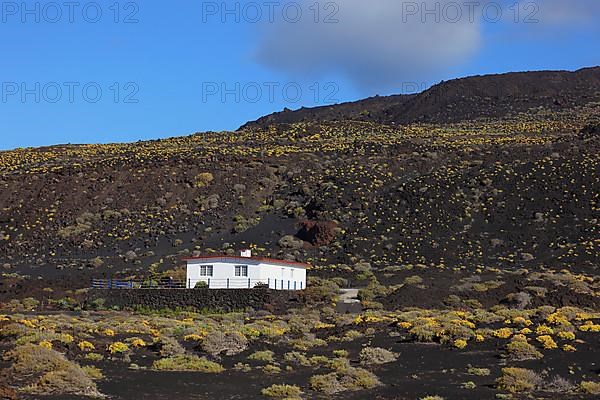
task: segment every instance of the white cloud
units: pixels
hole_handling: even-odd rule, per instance
[[[472,21],[467,9],[462,9],[463,15],[458,21],[454,21],[454,10],[446,8],[453,0],[420,0],[411,4],[418,8],[413,16],[414,8],[399,0],[338,0],[339,10],[335,15],[338,23],[323,23],[323,19],[329,12],[322,11],[319,22],[315,24],[314,13],[308,9],[315,0],[301,1],[304,12],[301,21],[293,24],[278,17],[275,23],[262,23],[257,57],[264,64],[297,76],[323,75],[329,73],[342,74],[360,88],[368,90],[393,90],[408,82],[420,82],[428,77],[445,71],[464,62],[479,49],[481,42],[481,31],[480,13],[475,13]],[[424,15],[424,6],[431,10],[437,6],[440,14],[439,20],[433,15]],[[326,0],[321,0],[321,5],[325,6]]]
[[[600,16],[600,1],[596,0],[519,0],[522,10],[522,15],[529,13],[542,25],[568,25],[597,23]]]

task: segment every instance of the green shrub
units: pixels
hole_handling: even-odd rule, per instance
[[[204,187],[211,183],[214,179],[214,177],[212,173],[208,172],[202,172],[195,177],[195,187],[200,188]]]
[[[34,344],[27,344],[17,347],[6,354],[7,358],[13,361],[12,368],[16,374],[33,374],[57,370],[68,369],[71,363],[60,353],[54,350]]]
[[[303,392],[301,390],[298,386],[292,385],[288,385],[284,384],[280,385],[275,384],[267,388],[262,389],[262,394],[265,396],[274,398],[278,399],[295,400],[299,399]]]
[[[511,367],[507,368],[503,368],[502,371],[503,374],[496,382],[499,389],[513,393],[534,391],[542,382],[542,380],[538,374],[531,370],[520,368],[514,368]]]
[[[478,376],[489,376],[491,373],[490,369],[486,368],[481,368],[469,367],[467,371],[468,374]]]
[[[418,285],[422,283],[423,283],[423,279],[420,276],[416,275],[412,275],[414,276],[407,277],[404,279],[404,283],[406,284],[413,285]]]
[[[247,358],[250,360],[266,362],[273,362],[274,358],[274,352],[269,350],[264,350],[266,351],[258,351],[252,354]]]
[[[304,366],[310,366],[311,364],[305,354],[297,351],[293,351],[291,352],[285,353],[284,357],[284,361],[297,364]]]
[[[238,362],[238,363],[235,364],[233,368],[238,371],[247,372],[248,372],[252,371],[252,367],[248,364]]]
[[[47,372],[34,384],[29,386],[24,389],[25,392],[36,394],[70,394],[87,396],[92,397],[99,397],[101,396],[91,378],[85,372],[85,371],[77,366],[77,368],[64,369]]]
[[[539,352],[536,348],[525,340],[513,340],[506,346],[508,352],[511,359],[515,361],[523,361],[528,360],[539,359],[543,357],[543,354]]]
[[[195,284],[194,289],[208,289],[209,287],[208,283],[204,281],[199,281]]]
[[[99,380],[104,378],[102,371],[98,368],[94,366],[81,366],[82,370],[92,379],[95,380]]]
[[[580,387],[583,392],[587,394],[598,395],[600,395],[600,382],[584,381],[580,383]]]
[[[278,374],[281,372],[281,368],[276,365],[272,364],[269,364],[262,367],[263,372],[269,374]]]
[[[377,377],[370,372],[362,368],[348,367],[347,370],[334,372],[328,374],[312,376],[310,380],[310,384],[313,390],[321,392],[330,395],[341,392],[348,391],[353,391],[365,389],[371,389],[381,384]]]
[[[95,384],[85,371],[77,364],[66,359],[64,355],[54,350],[37,345],[31,344],[19,346],[6,354],[7,359],[12,361],[12,373],[23,376],[41,375],[38,381],[24,388],[25,392],[37,394],[72,394],[90,396],[100,396]]]
[[[85,355],[85,359],[92,361],[100,361],[104,359],[104,356],[100,354],[96,353],[88,353]]]
[[[309,358],[309,361],[312,366],[327,366],[329,363],[329,358],[325,356],[321,355],[314,355]]]
[[[165,358],[154,361],[151,369],[162,371],[195,371],[207,373],[219,373],[224,371],[224,369],[220,364],[210,361],[203,357],[199,357],[194,355],[179,355],[176,356]]]
[[[344,349],[340,350],[334,350],[333,353],[334,357],[339,358],[347,358],[349,354],[350,353],[346,350],[342,350]]]
[[[321,392],[328,395],[332,395],[341,392],[345,391],[346,389],[340,380],[337,373],[333,372],[332,373],[312,376],[310,379],[310,384],[312,389],[318,392]]]
[[[217,331],[212,332],[206,337],[202,343],[203,350],[212,355],[218,355],[222,353],[228,356],[239,354],[247,348],[248,344],[247,338],[241,333],[236,331],[230,332]]]
[[[397,355],[391,351],[381,348],[366,347],[362,349],[359,356],[361,364],[366,365],[378,365],[393,362],[397,360]]]
[[[162,336],[160,340],[160,355],[163,357],[169,357],[174,356],[181,355],[185,354],[185,350],[181,344],[174,338],[170,336]]]

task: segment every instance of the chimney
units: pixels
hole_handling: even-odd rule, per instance
[[[242,257],[246,258],[250,258],[252,257],[252,253],[251,250],[247,249],[243,249],[245,250],[241,250],[240,255]]]

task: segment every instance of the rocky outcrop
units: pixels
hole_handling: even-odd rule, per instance
[[[335,238],[337,225],[334,221],[315,221],[307,220],[300,223],[301,228],[297,235],[301,239],[315,246],[325,246],[330,244],[333,240]]]

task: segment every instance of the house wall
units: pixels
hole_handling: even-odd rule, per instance
[[[215,262],[211,262],[187,260],[187,288],[194,288],[197,282],[202,281],[208,283],[211,289],[229,288],[234,289],[253,288],[256,284],[261,283],[268,284],[269,288],[280,290],[300,290],[306,288],[306,269],[283,264],[279,265],[268,263],[263,263],[253,259],[243,260],[233,260],[230,262],[226,260],[215,260]],[[248,265],[248,277],[235,277],[235,265]],[[200,275],[200,265],[213,265],[213,277],[205,277]]]
[[[193,308],[198,311],[213,312],[235,312],[244,311],[250,308],[257,310],[266,310],[272,313],[279,314],[286,313],[288,309],[302,307],[305,300],[299,292],[261,289],[252,290],[242,289],[215,289],[211,290],[199,289],[195,290],[177,289],[148,289],[138,290],[116,289],[95,289],[88,291],[83,308],[93,310],[95,301],[103,299],[105,307],[118,307],[122,309],[134,309],[140,306],[155,310],[184,308],[182,309]]]

